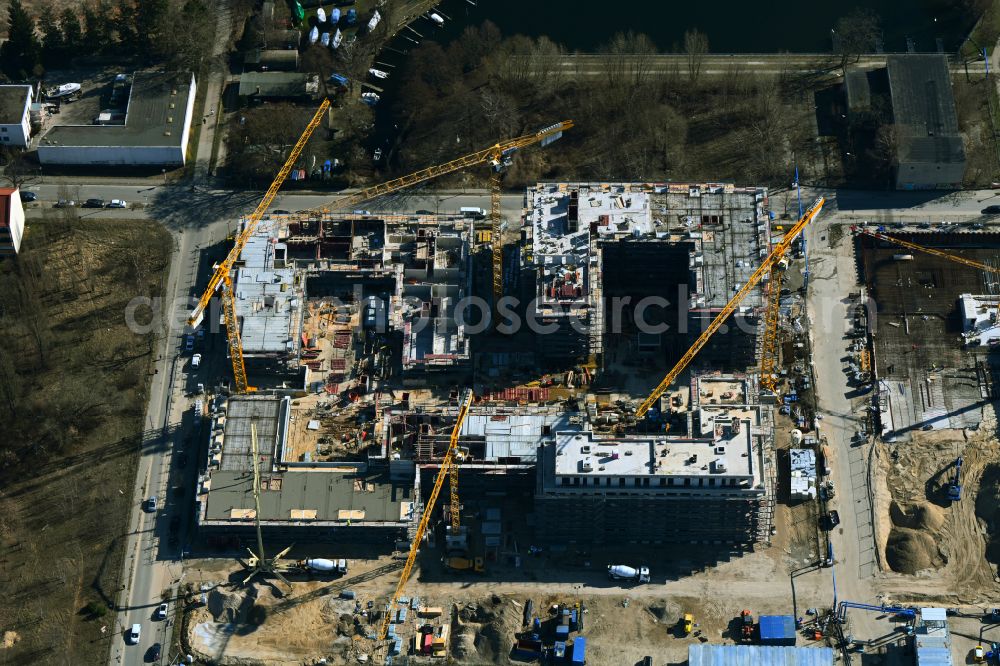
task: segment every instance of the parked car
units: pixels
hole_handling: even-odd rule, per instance
[[[276,209],[272,211],[272,214],[279,215],[289,215],[290,211],[282,209]]]
[[[38,197],[35,192],[25,191],[20,191],[19,194],[22,202],[32,202],[37,201]]]
[[[828,531],[832,530],[840,524],[839,514],[837,510],[832,510],[821,517],[821,526]]]
[[[54,204],[54,207],[59,208],[63,208],[74,207],[76,204],[75,200],[61,199]]]
[[[127,203],[125,200],[117,199],[113,199],[105,206],[108,208],[116,208],[123,209],[127,208]]]
[[[199,369],[202,358],[201,353],[192,355],[191,365],[191,369],[195,370]]]
[[[85,201],[83,205],[84,208],[104,208],[105,203],[102,199],[94,198],[90,198]]]
[[[139,643],[141,632],[141,625],[137,623],[132,624],[126,639],[128,643],[135,645]]]
[[[193,350],[194,346],[194,336],[188,334],[184,335],[184,347],[185,351],[189,352]]]
[[[981,214],[988,215],[1000,214],[1000,205],[991,205],[981,210]]]
[[[166,618],[167,615],[168,605],[167,603],[161,603],[158,607],[153,617],[158,620],[162,620]]]
[[[151,513],[157,511],[158,500],[156,496],[151,496],[146,500],[145,505],[145,510]]]
[[[155,643],[148,649],[145,656],[145,660],[150,663],[155,663],[160,660],[161,652],[161,646],[159,643]]]

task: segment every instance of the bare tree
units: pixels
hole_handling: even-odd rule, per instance
[[[33,168],[21,149],[10,147],[5,147],[0,150],[0,161],[3,165],[3,170],[0,178],[14,188],[19,188],[23,185],[35,181],[37,170]]]
[[[840,68],[844,69],[852,58],[857,61],[861,54],[873,51],[875,47],[875,43],[880,34],[880,20],[877,14],[866,8],[857,8],[849,14],[837,20],[833,33],[834,50],[840,57]]]
[[[684,39],[684,51],[687,57],[688,73],[690,84],[697,84],[701,71],[705,56],[708,52],[708,36],[696,29],[690,29],[685,32]]]

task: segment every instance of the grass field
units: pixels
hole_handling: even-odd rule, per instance
[[[155,359],[154,335],[135,335],[125,326],[125,306],[133,296],[159,296],[172,246],[170,236],[153,221],[51,219],[31,221],[19,257],[0,262],[0,427],[0,587],[5,593],[0,609],[0,664],[97,664],[105,661],[110,640],[121,638],[110,625],[113,613],[102,614],[118,589],[131,491],[142,434],[142,425],[151,362]]]

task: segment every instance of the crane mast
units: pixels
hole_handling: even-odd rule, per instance
[[[636,410],[635,418],[641,418],[656,403],[669,387],[686,368],[697,354],[750,292],[781,258],[798,234],[818,215],[826,199],[820,198],[800,219],[773,249],[753,274],[713,320],[660,383]]]
[[[444,481],[455,467],[454,458],[461,429],[473,399],[473,393],[469,389],[461,403],[456,421],[451,434],[448,449],[443,460],[411,545],[409,553],[395,590],[389,602],[386,614],[382,619],[377,636],[377,644],[383,644],[388,634],[388,630],[396,604],[412,571],[419,548]],[[457,486],[452,484],[452,503],[457,502]],[[453,477],[453,484],[457,483],[457,477]],[[457,513],[453,512],[453,522]]]
[[[762,389],[771,393],[775,391],[777,384],[776,368],[777,364],[777,343],[778,321],[780,313],[780,293],[784,272],[776,262],[772,267],[770,272],[769,289],[770,289],[765,318],[765,325],[761,348],[761,365],[759,382]]]

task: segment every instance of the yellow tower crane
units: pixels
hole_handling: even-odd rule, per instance
[[[385,615],[382,619],[377,637],[377,645],[382,646],[386,638],[396,604],[412,571],[419,548],[444,481],[446,477],[451,477],[451,518],[453,526],[458,523],[457,475],[452,472],[456,470],[455,459],[457,445],[463,424],[473,400],[473,392],[469,390],[461,402],[456,422],[451,433],[448,449],[443,460],[411,545],[409,553],[395,590],[389,602]]]
[[[248,386],[238,323],[236,318],[234,297],[232,291],[231,272],[243,249],[299,158],[305,146],[322,119],[331,102],[325,98],[294,146],[287,159],[257,207],[247,219],[243,229],[237,236],[234,246],[226,257],[216,268],[205,290],[188,319],[188,324],[193,328],[199,325],[214,293],[221,288],[222,292],[224,313],[228,335],[228,346],[234,372],[235,391],[241,394],[256,390],[252,387]]]
[[[248,386],[232,290],[231,273],[243,249],[293,167],[312,133],[319,124],[329,104],[329,100],[324,100],[258,206],[246,221],[227,257],[217,266],[204,292],[189,317],[188,323],[192,328],[199,325],[215,292],[222,289],[224,315],[228,334],[228,345],[233,366],[236,393],[245,393],[254,389]],[[573,127],[573,121],[567,120],[542,129],[534,133],[499,142],[487,148],[443,164],[423,169],[402,177],[352,193],[334,200],[330,206],[310,210],[321,212],[348,207],[470,166],[489,164],[496,173],[507,167],[515,150],[538,143],[546,145],[559,138],[564,130]],[[497,188],[493,193],[491,212],[493,225],[494,297],[499,300],[498,285],[502,290],[502,248],[498,249],[500,242],[500,192],[497,180]]]
[[[857,226],[853,226],[852,231],[857,234],[862,234],[909,249],[938,257],[991,273],[997,272],[997,268],[980,262],[947,252],[933,248],[926,247],[915,243]]]
[[[768,302],[765,313],[764,326],[761,348],[760,375],[759,383],[762,390],[771,393],[775,392],[777,385],[777,378],[776,369],[778,357],[777,344],[778,323],[780,312],[780,293],[785,271],[781,265],[779,259],[772,267],[770,273]]]
[[[798,234],[818,215],[826,199],[820,198],[800,219],[773,249],[747,281],[720,312],[658,385],[636,410],[635,418],[641,418],[660,398],[677,378],[688,366],[693,359],[725,321],[737,308],[741,302],[782,257]]]

